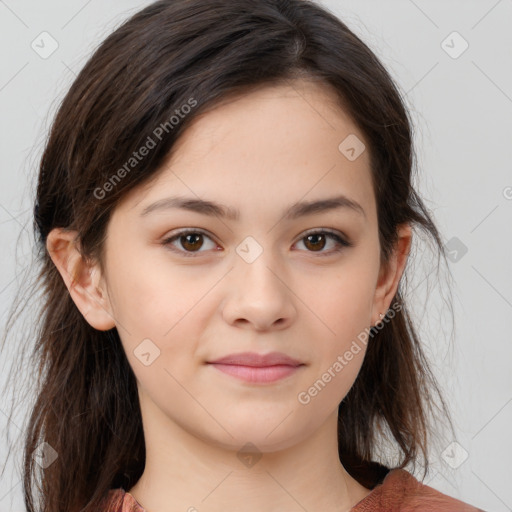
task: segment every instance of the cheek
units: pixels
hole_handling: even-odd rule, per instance
[[[177,288],[173,286],[166,286],[166,281],[160,272],[147,266],[141,265],[131,259],[126,258],[109,273],[109,292],[114,316],[118,331],[129,359],[134,357],[133,350],[137,351],[137,347],[146,340],[146,348],[154,358],[154,353],[162,350],[166,341],[171,335],[173,326],[178,323],[185,313],[185,304],[180,298]]]
[[[161,337],[175,325],[199,299],[200,291],[197,287],[185,281],[179,270],[173,270],[169,264],[163,265],[145,251],[133,248],[125,252],[126,256],[116,258],[119,263],[111,266],[109,276],[109,287],[113,294],[113,306],[116,319],[124,325],[129,332],[135,332],[139,335],[151,335]],[[116,260],[114,255],[112,261]]]
[[[312,369],[310,376],[301,388],[297,396],[297,400],[301,407],[306,407],[311,417],[323,417],[332,412],[348,394],[356,379],[364,359],[366,345],[358,340],[346,343],[338,339],[338,343],[327,348],[323,355]]]
[[[368,341],[369,328],[371,324],[371,306],[375,290],[372,283],[373,275],[371,267],[360,264],[339,271],[336,276],[326,282],[321,293],[309,293],[307,304],[311,310],[317,312],[319,319],[314,320],[316,326],[310,335],[320,340],[318,356],[318,365],[314,370],[319,379],[317,388],[322,389],[322,385],[330,390],[323,394],[325,400],[342,399],[349,390],[357,376],[364,359]]]
[[[110,273],[109,285],[114,299],[114,314],[124,349],[138,379],[142,382],[150,381],[156,373],[167,369],[185,378],[187,373],[193,371],[199,341],[209,314],[211,314],[211,296],[208,292],[216,282],[211,277],[193,279],[191,274],[179,269],[173,269],[169,266],[162,268],[154,264],[144,266],[137,263],[137,257],[125,260]],[[150,372],[145,367],[144,362],[150,363]]]
[[[358,334],[371,324],[371,308],[375,290],[373,283],[373,272],[369,267],[360,268],[347,266],[333,275],[318,279],[312,278],[312,284],[306,287],[304,296],[308,298],[304,302],[308,310],[316,316],[316,320],[325,332],[327,339],[331,338],[335,342],[347,341]]]

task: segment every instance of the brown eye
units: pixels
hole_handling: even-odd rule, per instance
[[[308,241],[304,244],[310,249],[314,251],[322,250],[325,246],[326,242],[325,235],[323,234],[312,234],[307,236],[303,239]]]
[[[210,248],[215,249],[216,245],[210,236],[200,230],[194,229],[188,229],[177,233],[169,237],[162,241],[163,245],[171,250],[184,256],[198,256],[208,249],[207,244],[205,249],[205,241],[209,240],[212,245]],[[331,232],[324,229],[306,234],[299,242],[304,243],[307,251],[327,256],[339,252],[345,248],[352,247],[352,243],[347,241],[335,232]],[[333,243],[331,250],[324,250],[328,245],[330,239]]]
[[[203,240],[202,239],[203,235],[199,233],[192,234],[181,235],[179,238],[181,244],[186,250],[193,251],[200,249],[203,244]]]
[[[341,237],[338,233],[329,231],[324,229],[308,233],[298,242],[303,242],[308,252],[319,253],[320,256],[327,256],[331,254],[337,253],[348,247],[352,247],[353,244]],[[329,240],[334,242],[331,250],[324,250],[328,244]]]
[[[201,231],[189,229],[190,230],[183,230],[169,237],[162,241],[162,245],[166,246],[171,250],[185,256],[194,256],[199,255],[206,250],[202,250],[205,245],[205,240],[210,240],[213,249],[216,245],[209,236]],[[207,243],[205,248],[208,249]]]

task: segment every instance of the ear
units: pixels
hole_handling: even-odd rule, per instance
[[[77,232],[60,228],[55,228],[47,235],[46,247],[52,260],[62,277],[74,302],[88,323],[96,329],[103,331],[113,328],[115,324],[103,277],[98,264],[94,264],[83,257],[80,251],[77,239]]]
[[[397,292],[399,282],[405,268],[412,241],[412,230],[410,224],[402,224],[398,230],[398,237],[391,256],[386,264],[382,263],[379,274],[372,311],[372,326],[378,323],[382,320],[378,314],[384,315],[390,306],[391,301]]]

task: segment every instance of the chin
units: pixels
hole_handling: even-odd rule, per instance
[[[221,437],[210,437],[207,442],[226,450],[231,450],[237,452],[248,452],[252,451],[262,453],[269,453],[281,451],[292,447],[303,439],[307,437],[307,432],[300,433],[283,427],[282,425],[276,428],[280,421],[270,423],[266,422],[254,422],[249,425],[237,425],[230,422],[229,431],[233,437],[223,431]]]

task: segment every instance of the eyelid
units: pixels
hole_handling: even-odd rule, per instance
[[[161,243],[163,245],[167,247],[171,245],[171,242],[176,240],[183,236],[185,236],[188,234],[201,234],[212,240],[215,243],[217,243],[212,235],[205,230],[201,228],[196,228],[192,227],[190,228],[186,228],[180,229],[169,234],[165,236]],[[185,256],[190,256],[194,257],[195,255],[206,251],[199,251],[195,253],[194,252],[186,251],[181,250],[170,247],[170,251],[171,250]]]
[[[331,235],[335,240],[338,245],[336,248],[330,251],[322,251],[318,252],[318,256],[326,256],[338,253],[344,249],[351,247],[354,245],[344,233],[332,228],[316,227],[318,228],[312,228],[300,234],[296,241],[292,244],[294,245],[302,240],[311,234],[324,234]],[[201,228],[189,227],[191,228],[183,228],[168,235],[160,242],[166,247],[170,246],[172,242],[179,238],[188,234],[202,234],[216,243],[215,238],[205,230]],[[171,251],[176,252],[187,257],[196,257],[202,253],[208,251],[196,251],[198,252],[185,251],[173,248],[169,248]],[[305,251],[310,253],[315,254],[315,251]]]
[[[346,244],[351,246],[353,245],[350,241],[348,236],[347,236],[341,231],[332,228],[322,227],[317,228],[313,228],[308,230],[304,232],[299,236],[298,240],[300,240],[311,234],[321,233],[325,233],[337,236],[343,239]]]

